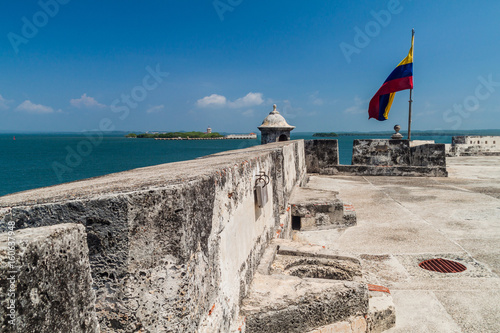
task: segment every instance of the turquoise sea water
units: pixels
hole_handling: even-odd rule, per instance
[[[65,135],[59,134],[15,134],[15,141],[12,134],[0,134],[0,196],[6,194],[78,180],[136,168],[178,161],[187,160],[223,151],[244,148],[260,144],[260,138],[256,140],[217,140],[169,141],[149,139],[130,139],[120,136],[89,137],[78,134]],[[338,137],[340,149],[340,164],[350,164],[353,140],[367,138],[386,138],[378,136],[361,135],[359,136],[342,136]],[[440,143],[451,143],[451,136],[439,136],[435,137],[414,135],[412,139],[433,140]],[[310,134],[300,134],[292,135],[292,139],[313,139]]]

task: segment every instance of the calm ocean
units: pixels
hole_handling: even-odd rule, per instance
[[[68,182],[148,166],[171,162],[187,160],[223,151],[243,148],[258,145],[261,140],[233,140],[169,141],[149,139],[128,139],[122,136],[104,136],[101,141],[97,136],[90,139],[83,135],[75,134],[15,134],[15,141],[12,134],[0,134],[0,163],[1,167],[0,180],[0,196],[11,193]],[[377,138],[385,138],[379,136],[362,135],[358,136],[342,136],[338,137],[340,149],[340,164],[350,164],[352,149],[352,141],[356,139]],[[416,133],[411,139],[432,140],[441,143],[451,143],[451,136],[420,136]],[[313,139],[311,134],[292,133],[292,139]],[[72,153],[79,150],[80,154]],[[82,156],[80,159],[74,155]]]

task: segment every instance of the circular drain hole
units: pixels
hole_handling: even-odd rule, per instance
[[[457,262],[440,258],[435,259],[427,260],[420,263],[419,266],[420,267],[427,270],[432,271],[444,273],[457,273],[465,271],[467,269],[464,265]]]

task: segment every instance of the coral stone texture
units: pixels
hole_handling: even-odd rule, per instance
[[[500,259],[500,156],[444,157],[444,145],[434,144],[410,145],[406,140],[368,140],[355,143],[357,165],[339,166],[337,140],[298,141],[272,143],[236,151],[229,151],[189,161],[154,166],[0,197],[0,254],[2,266],[0,305],[1,331],[10,332],[9,320],[14,317],[17,332],[295,332],[499,332]],[[433,258],[442,258],[459,262],[467,268],[464,272],[448,274],[423,270],[417,264]],[[260,205],[256,201],[255,186],[259,178],[266,178],[266,185],[258,189],[270,199]],[[16,302],[13,314],[9,308],[13,297]],[[13,266],[16,273],[9,281]]]
[[[89,249],[90,267],[96,292],[96,310],[102,332],[164,331],[168,332],[227,331],[238,314],[240,301],[246,294],[262,253],[278,229],[286,235],[289,222],[288,201],[292,191],[305,178],[305,165],[303,141],[292,141],[222,153],[194,160],[149,167],[61,185],[14,194],[0,198],[0,215],[2,231],[7,232],[6,223],[11,222],[20,230],[37,230],[42,227],[69,223],[84,226]],[[254,186],[258,175],[263,172],[270,178],[266,188],[270,200],[261,208],[255,205]],[[70,318],[61,316],[61,322]]]
[[[1,277],[0,296],[1,332],[38,332],[42,333],[63,332],[99,332],[98,324],[95,311],[95,293],[93,289],[84,226],[75,224],[60,224],[53,226],[19,230],[11,233],[0,234],[0,256],[1,262],[0,273]],[[15,255],[3,249],[8,248],[9,243],[16,248]],[[8,309],[14,305],[14,312]]]

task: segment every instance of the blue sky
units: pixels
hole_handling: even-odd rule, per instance
[[[0,131],[77,131],[97,129],[148,131],[204,130],[209,124],[216,132],[253,132],[276,103],[279,110],[298,131],[389,131],[397,123],[407,128],[408,91],[398,92],[387,122],[368,120],[368,103],[388,75],[407,54],[410,46],[411,29],[415,27],[413,130],[456,130],[500,128],[500,66],[497,59],[500,52],[500,2],[496,1],[335,1],[281,1],[239,0],[177,1],[161,0],[143,1],[44,0],[38,1],[12,1],[4,3],[0,23]]]

